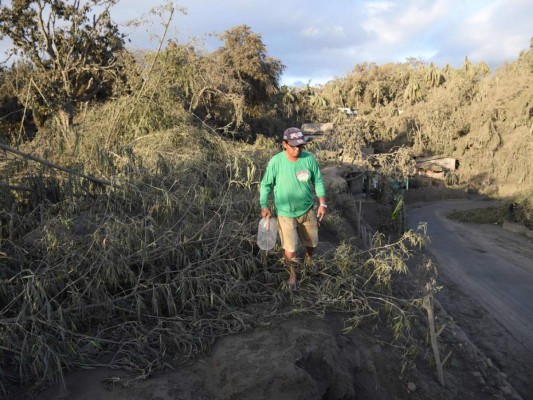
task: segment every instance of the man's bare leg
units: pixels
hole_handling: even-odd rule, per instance
[[[285,251],[285,263],[289,271],[289,284],[291,287],[295,285],[297,280],[297,276],[295,268],[297,252],[291,252]]]

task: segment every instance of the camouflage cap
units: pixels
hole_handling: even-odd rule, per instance
[[[300,129],[295,127],[290,127],[285,130],[283,136],[283,140],[288,142],[289,145],[294,147],[306,144],[306,141],[304,136]]]

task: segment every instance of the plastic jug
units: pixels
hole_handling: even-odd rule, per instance
[[[271,250],[274,246],[276,244],[278,231],[277,228],[277,222],[276,218],[271,217],[269,218],[262,218],[259,223],[257,237],[257,244],[261,250]]]

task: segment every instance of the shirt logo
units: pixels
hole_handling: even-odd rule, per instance
[[[309,179],[309,172],[306,170],[301,170],[303,171],[298,171],[296,174],[297,179],[301,182],[307,182]]]

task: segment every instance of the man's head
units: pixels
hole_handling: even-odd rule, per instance
[[[301,152],[303,147],[306,143],[306,141],[303,134],[299,128],[292,127],[288,128],[284,132],[282,142],[287,155],[290,160],[294,161],[299,158]]]
[[[283,141],[290,145],[291,147],[295,147],[307,144],[303,134],[299,128],[294,127],[290,127],[285,130],[283,136]]]

